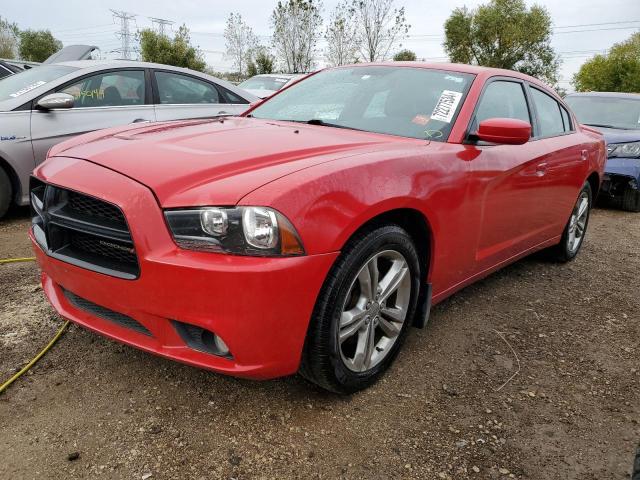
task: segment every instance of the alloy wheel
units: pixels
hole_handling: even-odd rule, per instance
[[[412,283],[408,264],[404,256],[395,250],[386,250],[377,253],[365,262],[352,282],[343,306],[337,331],[339,348],[342,360],[347,368],[356,372],[363,372],[369,370],[378,364],[388,355],[401,332],[405,321],[410,303]]]
[[[589,213],[589,192],[583,191],[580,195],[573,210],[570,221],[567,238],[567,247],[569,252],[573,254],[577,251],[584,237]]]

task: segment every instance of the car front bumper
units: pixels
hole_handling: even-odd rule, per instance
[[[102,198],[119,206],[126,216],[138,257],[140,276],[133,281],[88,270],[48,256],[30,234],[40,268],[44,292],[53,306],[62,316],[105,336],[158,355],[222,373],[251,378],[266,379],[295,373],[298,369],[309,321],[319,290],[338,253],[282,258],[247,257],[181,250],[176,246],[166,226],[162,212],[150,190],[131,179],[86,161],[62,158],[46,162],[36,170],[37,177],[43,181]],[[221,337],[229,348],[230,356],[224,357],[194,349],[185,342],[175,327],[176,321],[206,329]],[[143,326],[147,333],[127,327],[70,300],[68,294],[114,314],[126,316]]]

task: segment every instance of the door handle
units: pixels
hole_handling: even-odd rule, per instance
[[[150,122],[150,120],[141,118],[138,118],[134,120],[130,123],[137,123],[146,122]]]
[[[536,175],[540,177],[545,175],[548,165],[547,161],[542,163],[538,164],[536,167]]]
[[[218,115],[225,115],[229,113],[225,111],[224,111],[220,111],[219,110]]]
[[[584,150],[581,150],[581,160],[585,161],[586,160],[588,159],[588,152],[585,148]]]

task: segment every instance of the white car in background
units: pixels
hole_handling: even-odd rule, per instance
[[[95,130],[137,122],[147,122],[202,118],[240,114],[259,98],[225,81],[200,72],[166,65],[122,60],[81,60],[41,65],[0,79],[0,218],[5,214],[10,204],[25,205],[29,203],[29,180],[32,170],[45,159],[47,151],[54,145],[71,137]]]
[[[287,85],[305,76],[307,74],[261,74],[252,77],[239,84],[238,87],[254,95],[263,99],[270,96]]]

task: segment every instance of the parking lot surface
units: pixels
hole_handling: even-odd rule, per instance
[[[323,392],[297,376],[266,382],[238,380],[164,360],[105,339],[73,325],[51,352],[0,397],[0,477],[8,479],[37,478],[148,478],[154,479],[281,478],[565,479],[596,480],[629,478],[633,454],[640,437],[640,216],[623,212],[595,209],[583,249],[576,260],[566,265],[553,264],[538,255],[521,261],[468,288],[435,307],[426,330],[413,330],[393,367],[375,387],[347,398]],[[28,361],[48,342],[62,322],[44,299],[35,263],[0,265],[0,378],[2,382]],[[30,256],[27,211],[22,209],[0,223],[0,258]]]

